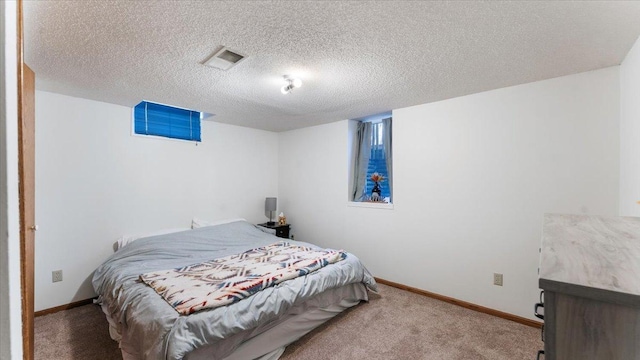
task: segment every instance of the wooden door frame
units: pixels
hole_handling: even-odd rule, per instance
[[[23,134],[23,125],[25,113],[25,97],[24,88],[25,80],[24,45],[23,0],[17,0],[17,55],[18,117],[18,161],[19,183],[20,215],[20,266],[22,322],[23,359],[30,360],[34,359],[34,245],[27,235],[35,224],[27,224],[25,209],[25,173],[24,154],[22,145],[25,134]]]

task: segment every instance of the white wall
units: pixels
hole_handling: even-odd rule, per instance
[[[0,5],[0,37],[2,44],[0,51],[0,231],[0,359],[22,359],[21,295],[20,284],[20,257],[18,179],[17,81],[17,34],[16,23],[17,13],[15,1],[2,1]]]
[[[640,216],[640,205],[636,202],[640,201],[640,37],[627,55],[620,67],[620,179],[620,216]]]
[[[211,220],[234,217],[243,217],[252,222],[265,222],[264,199],[268,196],[277,196],[277,164],[278,138],[276,133],[204,121],[202,125],[202,143],[150,138],[131,135],[131,108],[40,91],[36,91],[36,220],[40,228],[36,237],[35,302],[36,311],[92,297],[94,293],[90,283],[93,270],[113,252],[112,245],[118,236],[175,227],[188,227],[193,216]],[[52,284],[51,271],[62,269],[64,281]]]
[[[532,307],[538,296],[537,276],[538,252],[544,212],[617,215],[619,184],[619,67],[606,69],[496,90],[393,111],[394,175],[394,210],[347,207],[348,142],[348,121],[281,133],[279,155],[280,170],[279,191],[282,207],[291,222],[296,239],[348,250],[359,256],[375,276],[532,319]],[[504,287],[492,286],[493,272],[504,273]]]

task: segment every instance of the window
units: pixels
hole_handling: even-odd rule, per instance
[[[200,124],[202,116],[201,112],[174,107],[145,101],[143,101],[134,107],[133,115],[134,121],[134,134],[157,136],[178,139],[196,141],[201,142],[201,131]]]
[[[393,198],[392,151],[392,120],[389,116],[381,119],[379,115],[377,120],[369,121],[362,121],[357,124],[357,128],[354,134],[352,166],[352,174],[350,196],[350,201],[361,202],[372,202],[391,203]]]
[[[390,190],[388,184],[388,178],[389,180],[384,145],[384,127],[382,122],[372,123],[371,144],[371,150],[367,168],[365,188],[365,194],[371,194],[372,190],[374,189],[375,183],[372,179],[372,176],[377,173],[383,180],[378,184],[381,191],[380,197],[383,199],[390,198]]]

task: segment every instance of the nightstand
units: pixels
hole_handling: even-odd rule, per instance
[[[269,225],[266,223],[258,224],[258,226],[261,226],[267,228],[276,230],[275,231],[275,235],[278,237],[285,238],[289,239],[290,229],[290,224],[280,225],[277,222],[273,225]]]

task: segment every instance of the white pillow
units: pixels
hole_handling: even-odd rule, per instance
[[[233,222],[242,221],[246,221],[246,219],[242,218],[234,218],[226,219],[215,221],[209,221],[196,218],[192,218],[192,224],[191,228],[194,229],[206,226],[213,226],[225,224]]]
[[[163,235],[171,233],[192,230],[189,228],[174,228],[170,229],[166,229],[142,234],[130,235],[124,235],[118,239],[114,247],[114,251],[118,250],[130,243],[138,239],[153,236]]]

